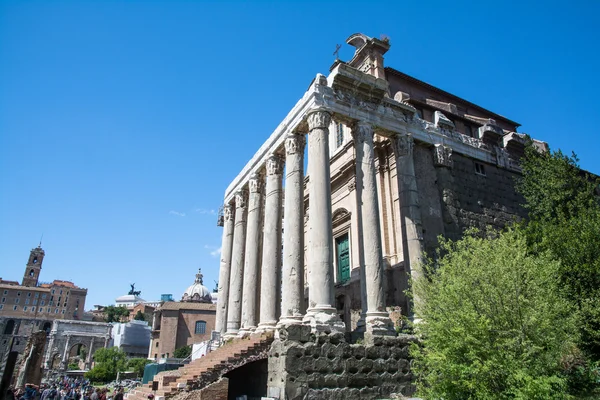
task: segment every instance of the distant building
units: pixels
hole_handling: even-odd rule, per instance
[[[0,289],[1,293],[0,304],[0,317],[14,317],[56,319],[78,319],[84,308],[88,289],[80,288],[71,282],[60,280],[54,280],[50,283],[39,282],[39,278],[45,253],[40,246],[31,250],[21,283],[0,279]]]
[[[147,356],[151,338],[151,328],[146,321],[133,320],[126,323],[113,323],[112,334],[112,346],[119,348],[126,353],[128,357],[139,357],[144,358]]]
[[[22,364],[25,349],[34,348],[41,352],[37,338],[35,344],[29,343],[38,332],[49,334],[54,320],[77,320],[82,317],[88,289],[80,288],[71,282],[62,280],[54,280],[50,283],[44,283],[39,280],[45,254],[44,250],[39,246],[31,250],[24,272],[21,283],[0,278],[0,395],[10,385],[15,383],[16,377],[15,371],[16,367]],[[37,362],[41,368],[41,357]],[[32,379],[38,379],[39,375],[35,375]]]
[[[213,302],[213,294],[203,284],[203,277],[199,269],[194,283],[185,290],[180,301],[168,301],[163,303],[154,313],[152,324],[152,337],[148,354],[148,358],[155,359],[172,357],[175,350],[182,347],[208,340],[215,325],[216,306]]]
[[[56,320],[53,323],[44,354],[44,371],[47,376],[65,372],[70,364],[78,364],[78,369],[87,370],[92,369],[94,353],[99,349],[108,347],[110,343],[112,324],[80,321]]]

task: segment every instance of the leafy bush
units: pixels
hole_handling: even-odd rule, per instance
[[[191,345],[187,345],[179,348],[174,351],[173,356],[176,358],[186,358],[190,356],[191,355],[192,347]]]
[[[144,358],[133,358],[128,360],[127,365],[128,370],[136,373],[138,377],[142,377],[144,373],[144,369],[146,365],[153,362],[149,360]]]
[[[413,346],[412,353],[415,358],[414,371],[419,375],[418,388],[421,397],[435,399],[564,399],[568,380],[561,372],[560,361],[566,346],[574,341],[576,329],[571,305],[561,296],[557,278],[560,265],[546,254],[535,256],[529,254],[524,236],[516,231],[509,231],[486,239],[476,232],[469,232],[462,240],[455,242],[441,240],[440,257],[437,266],[430,262],[424,267],[427,277],[414,282],[417,315],[423,320],[415,328],[423,338],[423,347]]]
[[[95,366],[85,374],[85,377],[94,382],[107,382],[115,379],[117,375],[117,372],[125,370],[126,362],[126,355],[123,351],[116,347],[106,348],[98,349],[94,354],[93,358],[95,362]]]

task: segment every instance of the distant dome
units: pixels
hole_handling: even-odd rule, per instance
[[[203,286],[203,276],[201,273],[201,269],[199,269],[194,283],[186,289],[182,297],[182,301],[187,302],[195,302],[212,303],[211,293],[209,289]]]

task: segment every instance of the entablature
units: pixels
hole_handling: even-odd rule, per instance
[[[412,105],[390,98],[387,94],[387,81],[360,71],[344,63],[338,63],[328,77],[318,74],[307,91],[232,182],[225,192],[225,204],[232,201],[236,191],[247,185],[251,175],[264,168],[265,162],[271,154],[281,152],[288,133],[305,134],[309,132],[307,120],[309,114],[318,111],[325,111],[331,114],[332,119],[350,126],[359,121],[372,125],[376,134],[392,139],[399,135],[411,134],[415,141],[433,146],[442,145],[451,148],[453,152],[516,171],[520,170],[516,162],[506,162],[505,157],[499,157],[496,148],[503,147],[513,156],[513,145],[521,139],[517,133],[510,134],[504,139],[504,131],[489,121],[479,129],[478,138],[470,137],[459,132],[439,114],[435,124],[421,119]]]

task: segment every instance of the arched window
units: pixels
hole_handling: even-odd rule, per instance
[[[15,326],[15,321],[13,320],[9,320],[6,325],[4,330],[4,334],[12,334]]]
[[[206,322],[204,321],[197,321],[195,325],[195,334],[204,334],[206,331]]]
[[[29,273],[29,276],[32,277],[34,276],[34,271],[32,268]]]

